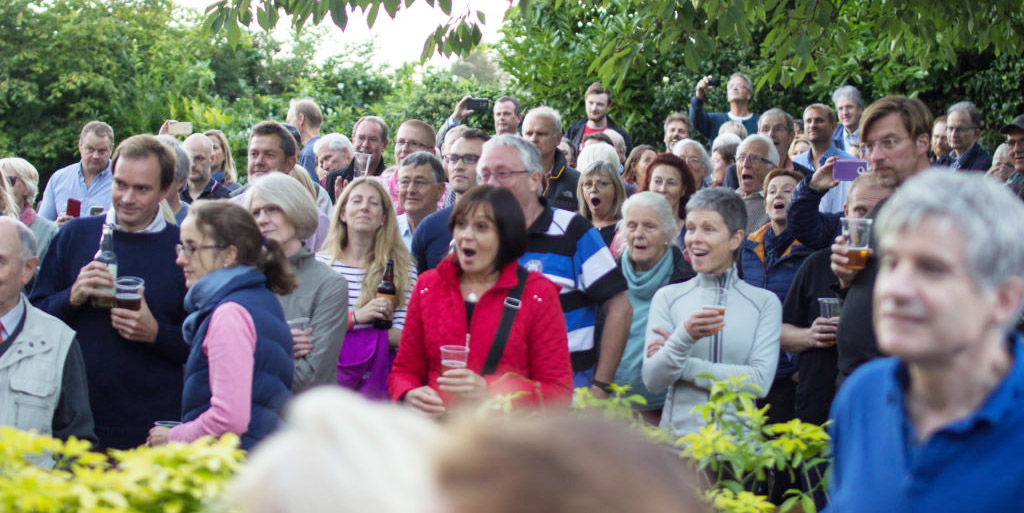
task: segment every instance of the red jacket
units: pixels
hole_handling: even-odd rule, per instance
[[[517,262],[512,262],[504,267],[496,284],[481,296],[473,312],[470,329],[467,330],[466,310],[459,283],[460,272],[452,258],[446,258],[434,269],[419,276],[408,306],[399,350],[388,381],[388,392],[394,400],[400,399],[410,390],[427,384],[438,390],[437,379],[441,373],[440,345],[465,344],[467,331],[471,335],[468,369],[481,373],[503,312],[505,298],[517,282],[516,274]],[[567,332],[556,286],[540,274],[530,271],[522,297],[522,305],[515,319],[501,359],[494,374],[486,376],[491,397],[525,390],[529,395],[518,402],[564,407],[568,406],[572,392],[572,373],[567,342]]]

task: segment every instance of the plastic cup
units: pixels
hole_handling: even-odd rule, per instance
[[[725,312],[727,293],[727,288],[719,286],[714,286],[710,287],[703,287],[701,292],[702,304],[702,309],[714,310],[720,315],[724,316]],[[719,327],[713,332],[716,333],[723,328]]]
[[[354,177],[366,176],[368,173],[372,155],[367,153],[357,152],[353,156],[354,161],[353,170]]]
[[[301,331],[310,327],[311,318],[305,317],[299,317],[297,318],[293,318],[286,321],[291,330],[292,329]]]
[[[160,427],[172,428],[183,423],[179,421],[155,421],[153,426]]]
[[[818,298],[820,316],[822,317],[831,319],[839,317],[842,304],[840,298]]]
[[[469,353],[469,347],[462,345],[446,345],[440,347],[441,353],[442,374],[449,370],[467,368]]]
[[[142,300],[141,289],[145,283],[142,278],[130,276],[119,277],[115,282],[115,295],[116,307],[131,310],[140,310]]]
[[[846,267],[855,270],[861,270],[866,266],[867,258],[869,253],[872,219],[866,218],[849,218],[845,217],[841,218],[842,232],[847,250],[846,256],[850,259]]]

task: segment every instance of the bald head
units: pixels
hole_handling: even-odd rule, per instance
[[[22,289],[33,278],[38,259],[36,255],[36,238],[28,227],[15,218],[7,216],[0,216],[0,316],[4,315],[17,305]]]
[[[195,133],[186,138],[183,144],[185,148],[192,155],[192,166],[189,181],[199,184],[206,184],[210,179],[212,163],[212,157],[214,149],[214,143],[209,137],[201,133]]]

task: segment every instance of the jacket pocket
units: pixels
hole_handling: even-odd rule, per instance
[[[56,391],[56,383],[52,380],[24,377],[11,377],[9,384],[14,402],[16,427],[26,430],[35,429],[42,433],[51,433],[52,415],[53,396]]]

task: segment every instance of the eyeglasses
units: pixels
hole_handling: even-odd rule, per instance
[[[740,153],[736,155],[736,162],[737,164],[745,162],[749,158],[756,162],[764,163],[769,164],[774,164],[764,157],[760,155],[756,154],[744,154]]]
[[[15,186],[17,182],[17,176],[13,175],[7,175],[6,178],[10,186]]]
[[[1021,138],[1017,139],[1009,139],[1005,142],[1009,148],[1014,148],[1018,146],[1024,146],[1024,138]]]
[[[773,126],[764,126],[760,127],[759,132],[763,134],[780,133],[787,133],[791,131],[786,125],[782,124],[778,124]]]
[[[867,155],[871,154],[875,149],[882,149],[886,151],[890,151],[907,138],[894,138],[890,137],[873,143],[869,142],[861,143],[861,149],[864,154]]]
[[[467,154],[463,155],[453,154],[449,154],[444,157],[446,161],[450,164],[457,164],[460,159],[467,165],[473,165],[477,163],[480,157],[479,155]]]
[[[407,146],[414,149],[418,148],[425,149],[430,147],[426,145],[414,140],[404,139],[395,139],[395,147],[403,146]]]
[[[483,183],[488,181],[493,177],[495,180],[503,182],[518,174],[523,174],[531,172],[527,170],[521,170],[519,171],[498,171],[493,173],[489,172],[478,173],[477,178],[478,182]]]
[[[417,179],[415,180],[402,179],[398,184],[400,189],[410,189],[408,188],[420,189],[424,188],[430,185],[434,185],[436,182]]]
[[[196,251],[208,249],[223,249],[223,245],[206,245],[197,247],[190,244],[178,244],[175,248],[178,256],[184,255],[187,258],[191,258]]]
[[[581,187],[584,190],[590,190],[595,188],[599,190],[603,190],[608,188],[612,186],[612,182],[604,180],[598,181],[588,181],[583,183]]]
[[[266,205],[266,206],[255,208],[251,211],[253,218],[258,219],[262,213],[263,214],[270,216],[276,215],[282,213],[282,209],[275,205]]]
[[[947,124],[947,132],[952,134],[965,133],[970,132],[976,130],[976,127],[966,127],[948,126]]]

